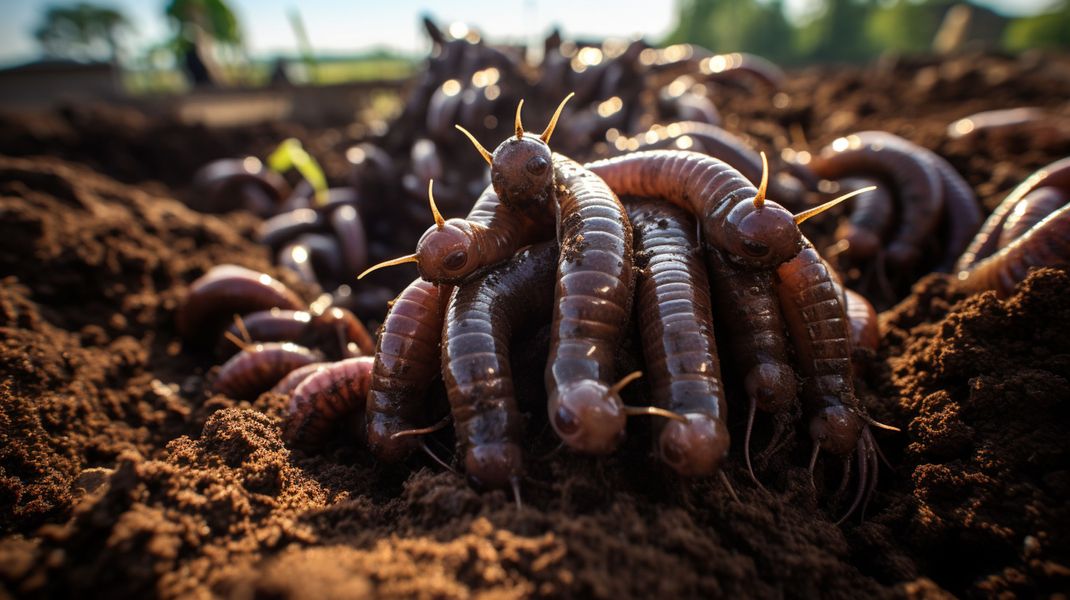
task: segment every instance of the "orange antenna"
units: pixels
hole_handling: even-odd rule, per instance
[[[456,125],[454,127],[466,135],[489,165],[493,164],[492,154],[484,148],[472,134],[460,125]]]
[[[760,154],[763,168],[761,181],[756,195],[754,199],[754,207],[759,210],[763,208],[767,190],[769,170],[767,158],[763,150]]]
[[[544,131],[540,136],[540,138],[543,142],[548,144],[551,136],[555,128],[561,113],[565,105],[575,94],[571,91],[564,99],[557,108],[548,125]]]
[[[810,218],[823,212],[845,200],[861,194],[867,192],[877,189],[877,186],[869,186],[850,192],[813,208],[801,212],[793,216],[794,221],[798,225]]]
[[[624,405],[623,410],[626,415],[633,416],[642,415],[659,416],[687,424],[688,420],[682,415],[662,408],[651,406],[636,406]]]
[[[521,99],[518,105],[515,118],[515,132],[518,139],[522,139],[524,131],[521,119],[521,110],[525,100]]]
[[[625,376],[619,381],[609,388],[608,393],[610,395],[618,394],[619,392],[631,382],[643,376],[642,371],[638,370],[632,372]]]
[[[433,179],[430,179],[428,186],[428,196],[431,210],[436,225],[439,230],[443,229],[445,224],[445,220],[438,209],[433,196]]]
[[[382,262],[367,269],[358,276],[357,279],[361,279],[373,271],[383,268],[411,262],[418,262],[417,255],[415,254],[411,254]]]

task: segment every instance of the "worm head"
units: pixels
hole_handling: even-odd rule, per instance
[[[735,262],[750,268],[766,268],[776,266],[796,255],[801,249],[802,235],[791,213],[775,202],[764,201],[760,207],[751,202],[739,202],[728,214],[725,225],[724,249],[731,255]]]
[[[576,450],[591,454],[608,454],[616,448],[624,434],[626,416],[620,396],[603,383],[591,380],[584,380],[552,392],[548,404],[551,424],[562,440]]]
[[[828,406],[811,418],[809,426],[811,437],[822,449],[840,456],[844,456],[855,450],[864,424],[863,420],[856,414],[844,405]]]
[[[451,219],[444,222],[441,227],[437,225],[428,229],[418,242],[416,250],[417,264],[420,276],[427,281],[446,283],[456,283],[472,272],[472,237],[469,223],[461,219]]]
[[[516,444],[508,443],[478,444],[468,449],[465,458],[465,471],[473,486],[482,489],[508,489],[512,481],[522,473],[522,452]]]
[[[796,395],[797,385],[795,373],[786,365],[782,363],[759,363],[747,373],[744,379],[744,387],[749,398],[753,399],[762,411],[776,414],[788,411]]]
[[[723,422],[708,415],[700,413],[690,413],[686,415],[686,422],[671,420],[665,425],[659,437],[658,446],[662,459],[682,476],[709,476],[716,472],[728,452],[729,444],[729,434]]]

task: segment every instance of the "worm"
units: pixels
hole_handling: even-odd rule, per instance
[[[321,228],[323,224],[323,220],[319,212],[310,208],[297,208],[267,219],[258,226],[256,237],[260,243],[277,249],[286,242],[301,234],[315,231]]]
[[[1001,232],[998,246],[1002,248],[1007,246],[1050,214],[1070,201],[1070,192],[1059,188],[1051,187],[1042,187],[1034,190],[1022,198],[1007,217]]]
[[[879,348],[880,336],[877,312],[871,303],[860,294],[850,289],[844,288],[845,300],[845,305],[850,331],[851,347],[856,348],[863,348],[875,351]]]
[[[320,349],[329,357],[336,360],[365,354],[370,355],[374,350],[374,342],[363,324],[349,310],[339,307],[331,307],[318,314],[302,311],[284,310],[276,308],[250,313],[235,320],[222,335],[218,346],[219,356],[231,356],[235,351],[235,343],[231,340],[244,340],[248,342],[294,342],[307,347]]]
[[[305,280],[314,283],[320,281],[336,281],[344,279],[346,273],[338,241],[332,236],[322,233],[307,233],[299,236],[293,242],[282,249],[278,254],[279,264],[295,271]]]
[[[322,362],[314,362],[293,370],[276,383],[270,390],[271,393],[280,395],[289,396],[297,387],[302,382],[310,375],[318,369],[325,366],[330,363]]]
[[[192,283],[185,301],[178,309],[176,315],[176,328],[182,337],[191,341],[202,340],[211,336],[223,322],[230,320],[234,314],[243,314],[277,307],[281,309],[301,310],[305,305],[298,296],[281,282],[265,274],[235,265],[220,265],[214,267]]]
[[[725,421],[727,414],[715,339],[709,285],[692,217],[685,210],[660,202],[642,201],[628,203],[628,213],[633,229],[637,262],[644,262],[637,275],[636,296],[639,329],[642,335],[644,360],[655,406],[683,416],[685,420],[659,420],[655,422],[660,458],[683,476],[708,476],[715,473],[728,452],[729,436]]]
[[[512,259],[488,272],[485,276],[457,287],[448,303],[442,337],[442,372],[448,395],[458,444],[464,457],[465,472],[471,481],[479,488],[504,488],[514,483],[523,470],[520,440],[522,420],[516,404],[510,361],[510,338],[523,324],[548,322],[552,312],[552,291],[557,268],[557,246],[552,243],[543,243],[517,253]]]
[[[750,438],[756,409],[776,417],[776,428],[768,447],[774,447],[781,435],[787,418],[796,400],[797,388],[796,376],[791,364],[785,325],[776,291],[773,271],[736,268],[717,248],[707,248],[706,257],[711,277],[712,297],[719,327],[735,367],[743,374],[743,385],[749,401],[747,426],[744,444],[744,457],[753,479],[753,470],[750,464]]]
[[[880,252],[884,235],[891,225],[894,211],[894,202],[889,188],[880,180],[863,176],[855,176],[841,179],[837,181],[840,190],[876,186],[876,189],[860,194],[853,200],[849,217],[840,224],[834,237],[846,244],[845,254],[855,263],[872,258]]]
[[[957,290],[972,293],[990,289],[996,291],[999,296],[1004,297],[1010,294],[1018,283],[1024,279],[1031,267],[1050,267],[1070,265],[1070,205],[1064,205],[1001,250],[958,274],[956,285]]]
[[[720,114],[713,102],[706,96],[686,90],[677,93],[671,86],[663,89],[658,98],[659,108],[662,113],[667,113],[677,120],[685,122],[693,121],[717,126],[721,125],[722,121]]]
[[[921,255],[921,247],[934,233],[939,220],[944,198],[941,176],[926,155],[918,151],[919,147],[884,132],[862,132],[835,140],[813,159],[812,170],[820,176],[829,179],[838,179],[850,175],[865,173],[882,175],[893,182],[902,205],[902,215],[887,251],[888,260],[899,267],[915,264]]]
[[[237,399],[254,399],[260,394],[270,389],[286,375],[295,369],[322,360],[318,354],[304,347],[289,342],[283,343],[272,342],[250,345],[223,364],[213,385],[213,391]]]
[[[445,305],[452,290],[449,286],[437,286],[419,278],[407,286],[395,300],[379,332],[367,402],[366,422],[368,447],[380,460],[396,462],[407,456],[413,447],[413,437],[391,437],[396,433],[418,427],[423,419],[424,405],[422,401],[435,377],[439,374],[439,360]]]
[[[669,149],[694,150],[724,161],[737,170],[753,184],[758,186],[763,176],[763,162],[760,154],[749,147],[743,139],[718,126],[700,122],[681,121],[665,125],[656,125],[647,132],[630,139],[620,138],[615,142],[616,148],[637,151]],[[780,173],[769,181],[770,194],[784,204],[795,206],[802,204],[806,191],[802,183],[794,177],[786,173]]]
[[[626,414],[616,386],[610,386],[616,350],[622,341],[629,317],[634,279],[632,271],[632,233],[623,205],[603,180],[574,162],[563,158],[555,163],[555,178],[561,186],[558,196],[560,211],[559,239],[561,246],[555,290],[555,303],[549,357],[545,375],[550,422],[563,441],[576,450],[594,454],[610,453],[623,437]]]
[[[1032,107],[1018,107],[1020,108],[986,111],[976,113],[955,121],[949,125],[947,131],[948,137],[955,139],[976,134],[983,131],[995,131],[1015,128],[1044,120],[1047,115],[1041,109]]]
[[[777,268],[777,290],[785,320],[796,351],[796,359],[803,378],[802,394],[805,414],[809,415],[809,431],[814,444],[810,465],[811,473],[819,451],[824,450],[838,456],[848,457],[852,451],[857,453],[859,465],[858,490],[851,506],[840,522],[852,514],[864,497],[868,497],[876,483],[877,468],[875,443],[867,425],[868,418],[858,412],[852,375],[850,331],[840,288],[834,281],[830,269],[808,241],[798,255]]]
[[[989,216],[955,265],[955,271],[961,274],[976,263],[992,254],[999,246],[999,240],[1005,222],[1016,206],[1027,194],[1040,187],[1049,186],[1070,189],[1070,156],[1050,164],[1037,171],[1018,186],[1005,198]]]
[[[464,219],[444,219],[437,209],[430,185],[428,195],[435,224],[428,229],[419,240],[414,254],[380,263],[361,274],[360,278],[381,267],[415,261],[422,279],[436,283],[459,284],[484,268],[505,261],[522,246],[549,236],[552,224],[548,214],[537,222],[523,212],[512,210],[502,204],[492,186],[485,189]]]
[[[344,267],[344,271],[340,273],[342,279],[360,272],[367,266],[368,256],[366,233],[359,213],[354,206],[348,204],[339,206],[333,210],[328,218],[338,246]]]
[[[212,162],[198,170],[193,177],[193,184],[197,192],[191,205],[194,209],[206,212],[225,212],[243,207],[263,218],[275,213],[277,203],[286,196],[286,183],[279,174],[265,168],[262,162],[253,156],[242,159],[225,159]]]
[[[727,163],[695,152],[657,150],[630,154],[589,163],[586,167],[606,181],[610,188],[619,194],[662,198],[691,211],[701,223],[705,241],[727,252],[734,261],[749,268],[766,268],[777,265],[798,253],[802,238],[793,215],[777,203],[765,199],[764,188],[760,192],[744,177]]]
[[[310,446],[324,440],[327,433],[343,418],[363,411],[370,384],[373,362],[372,357],[356,357],[321,366],[303,380],[293,391],[287,406],[283,435],[284,441],[297,446]]]

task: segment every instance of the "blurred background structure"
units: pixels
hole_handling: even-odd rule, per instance
[[[298,3],[291,0],[189,0],[68,2],[49,0],[41,2],[4,2],[0,31],[0,108],[47,108],[59,101],[86,98],[118,99],[216,90],[285,89],[289,104],[294,87],[359,85],[353,89],[368,98],[368,89],[392,91],[416,70],[429,48],[418,18],[431,9],[407,0],[376,4],[315,0]],[[435,19],[481,27],[479,34],[494,42],[528,46],[536,54],[548,31],[558,26],[569,38],[598,41],[611,36],[643,37],[653,44],[694,43],[718,52],[741,51],[758,54],[788,67],[819,63],[862,63],[888,53],[942,53],[971,50],[1020,52],[1034,48],[1070,48],[1070,0],[679,0],[673,4],[620,0],[612,11],[555,0],[522,0],[511,3],[471,0],[433,9]],[[269,115],[277,103],[269,98],[257,115]]]

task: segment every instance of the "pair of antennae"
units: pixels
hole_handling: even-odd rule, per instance
[[[793,219],[796,225],[800,224],[809,219],[829,209],[846,200],[858,195],[877,189],[877,186],[868,186],[853,191],[826,202],[818,206],[793,215]],[[763,150],[760,154],[763,169],[761,180],[756,194],[753,201],[755,209],[760,210],[764,207],[768,186],[769,172],[768,160]]]
[[[575,95],[574,92],[568,94],[562,101],[557,108],[546,128],[539,137],[544,143],[548,144],[554,130],[565,105],[574,95]],[[480,154],[486,161],[489,165],[493,165],[493,154],[480,144],[473,134],[460,125],[455,125],[455,128],[462,132],[472,143]],[[521,139],[525,133],[523,127],[521,117],[521,113],[524,102],[523,98],[518,105],[515,118],[515,132],[517,139]]]

